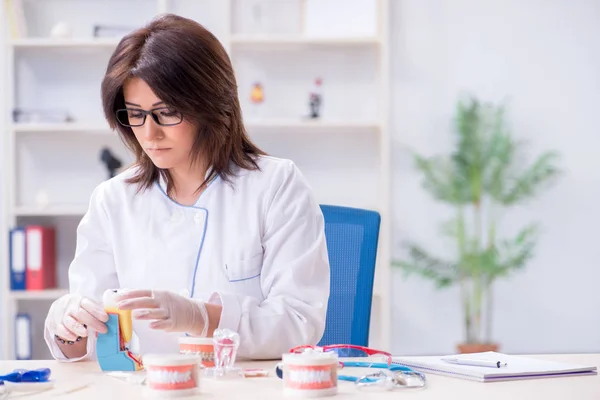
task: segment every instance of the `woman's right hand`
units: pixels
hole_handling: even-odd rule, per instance
[[[66,294],[52,303],[48,315],[46,324],[51,333],[67,341],[76,341],[77,337],[88,337],[88,328],[101,333],[107,333],[107,328],[105,324],[108,320],[108,316],[103,307],[92,300],[77,294]]]

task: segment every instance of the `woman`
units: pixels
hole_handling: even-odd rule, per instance
[[[92,193],[89,209],[78,227],[76,253],[69,270],[70,292],[52,304],[45,323],[45,338],[55,359],[75,361],[94,357],[96,332],[106,332],[107,315],[102,308],[102,295],[108,288],[131,288],[120,298],[120,309],[133,310],[135,340],[130,349],[135,353],[178,352],[178,338],[183,335],[210,336],[216,328],[227,328],[240,333],[239,357],[260,359],[277,358],[293,346],[317,343],[323,335],[329,294],[329,267],[322,213],[306,181],[292,161],[267,156],[250,141],[244,130],[233,69],[225,50],[214,36],[194,21],[168,14],[123,38],[111,57],[102,85],[103,108],[110,127],[117,130],[137,159],[133,167],[98,186]]]

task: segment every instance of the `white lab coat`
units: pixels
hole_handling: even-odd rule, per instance
[[[133,174],[131,169],[101,184],[93,191],[88,210],[78,227],[76,253],[69,270],[70,292],[86,296],[102,304],[103,291],[111,288],[164,289],[191,295],[195,298],[223,305],[219,328],[232,329],[240,334],[239,358],[277,359],[292,346],[317,343],[323,335],[329,294],[330,274],[322,213],[307,182],[293,162],[268,156],[260,156],[257,161],[262,171],[238,170],[231,184],[217,177],[202,194],[194,206],[183,206],[166,197],[164,181],[157,182],[150,190],[136,193],[137,187],[126,183],[125,179]],[[184,334],[149,329],[148,322],[134,321],[134,336],[130,349],[137,354],[178,352],[178,338]],[[66,360],[46,327],[45,339],[54,357],[59,360]],[[88,353],[85,358],[94,359],[95,339],[93,334],[88,340]]]

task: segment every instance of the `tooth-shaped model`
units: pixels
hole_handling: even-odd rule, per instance
[[[116,299],[119,291],[115,289],[105,291],[103,298],[104,309],[109,314],[115,314],[119,316],[119,329],[122,341],[122,347],[127,347],[127,346],[131,339],[133,330],[132,325],[132,319],[131,310],[121,310],[118,308]]]
[[[131,353],[127,347],[133,333],[132,324],[131,311],[119,310],[117,306],[116,297],[119,291],[111,289],[106,291],[103,296],[104,307],[107,313],[109,318],[106,324],[108,331],[104,334],[98,333],[96,344],[96,352],[98,361],[100,366],[103,371],[135,371],[144,369],[139,357]]]

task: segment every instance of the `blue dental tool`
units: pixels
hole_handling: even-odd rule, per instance
[[[0,375],[0,381],[2,385],[5,382],[21,383],[42,382],[47,382],[49,379],[52,371],[48,368],[40,368],[38,369],[30,370],[20,369],[16,369],[12,372],[8,374],[4,375]]]

